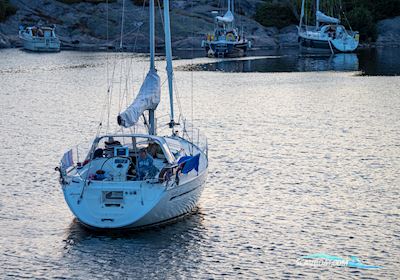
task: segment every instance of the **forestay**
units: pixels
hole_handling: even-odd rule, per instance
[[[318,21],[321,22],[328,23],[337,24],[341,21],[339,19],[326,15],[323,13],[319,11],[317,11],[316,16]]]
[[[155,110],[160,102],[161,88],[160,82],[160,78],[155,69],[150,69],[133,103],[123,112],[118,116],[118,124],[126,128],[130,127],[134,125],[138,122],[140,117],[144,111],[149,110]]]

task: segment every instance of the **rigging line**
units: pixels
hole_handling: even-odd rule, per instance
[[[122,91],[122,82],[124,77],[123,76],[124,71],[123,66],[124,60],[124,56],[122,53],[122,57],[120,65],[120,70],[119,85],[118,102],[118,113],[122,112],[121,111],[122,104],[121,103],[121,97],[123,100]]]
[[[194,71],[191,71],[191,106],[192,132],[192,137],[193,139],[194,121],[194,100],[193,102],[194,96]],[[195,36],[194,25],[194,17],[192,17],[192,38],[196,37]],[[191,56],[193,60],[194,54],[194,46],[192,43],[192,54]],[[191,9],[193,12],[193,0],[191,2]],[[192,152],[193,154],[193,151]]]
[[[108,0],[106,0],[106,40],[108,44],[109,36],[109,31],[108,26],[109,22],[108,5]],[[109,63],[109,52],[108,50],[106,54],[107,66],[107,81],[108,85],[106,86],[109,86],[109,67],[108,69]]]
[[[108,131],[110,127],[109,122],[110,124],[110,114],[112,102],[113,84],[114,79],[115,75],[116,62],[115,62],[113,66],[112,77],[111,84],[110,82],[110,87],[108,103],[107,122],[106,132],[108,132]],[[116,61],[117,60],[115,58],[114,61]]]
[[[178,90],[177,84],[175,79],[173,79],[174,86],[175,90],[174,92],[176,96],[176,100],[177,102],[180,115],[183,115],[183,112],[180,99],[179,88]]]
[[[182,112],[182,108],[180,100],[180,96],[179,96],[177,84],[175,79],[174,78],[172,79],[173,81],[175,90],[174,91],[176,98],[178,106],[178,109],[180,113],[180,115],[178,119],[178,123],[183,111]],[[161,12],[161,7],[160,2],[161,1],[157,0],[158,4],[158,6],[162,23],[162,25],[164,28],[165,30],[165,26],[162,13]],[[173,77],[176,76],[174,75],[176,74],[172,73]]]
[[[163,28],[164,26],[165,28],[163,16],[161,9],[161,5],[159,0],[157,0],[157,4],[160,15],[161,20]]]
[[[124,21],[125,5],[125,0],[122,0],[122,10],[121,27],[120,44],[120,48],[122,51],[123,43],[123,35]]]
[[[131,75],[131,72],[133,64],[133,60],[134,56],[132,54],[130,57],[129,63],[127,67],[126,76],[125,89],[124,94],[125,96],[126,106],[128,106],[128,94],[130,85],[128,85],[128,82],[131,80],[128,80]],[[143,25],[142,23],[141,25],[134,30],[130,32],[123,36],[125,36],[133,32],[136,32],[134,36],[135,40],[133,45],[132,52],[133,53],[136,51],[138,36],[140,30]],[[142,7],[141,9],[142,13],[144,13],[145,7],[145,2],[147,1],[143,1]],[[122,99],[120,106],[119,112],[120,114],[121,110],[123,100]],[[134,90],[133,88],[133,92],[134,94]]]

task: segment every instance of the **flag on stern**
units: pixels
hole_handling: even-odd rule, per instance
[[[74,164],[73,161],[73,156],[72,149],[64,153],[63,157],[61,161],[61,168],[65,169],[64,170],[70,167]]]
[[[194,156],[186,156],[182,158],[178,161],[178,163],[183,164],[182,173],[185,174],[189,173],[190,171],[194,169],[198,172],[199,166],[199,164],[200,154],[198,154]]]

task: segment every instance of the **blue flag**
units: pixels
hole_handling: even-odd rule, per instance
[[[185,174],[189,173],[190,171],[194,169],[198,172],[199,166],[199,164],[200,154],[198,154],[194,156],[186,156],[182,158],[177,162],[180,163],[184,163],[184,166],[182,170],[182,173]]]

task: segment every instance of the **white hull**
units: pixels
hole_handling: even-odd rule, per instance
[[[60,43],[58,39],[47,39],[43,38],[37,39],[28,39],[22,38],[24,50],[25,49],[30,51],[41,52],[56,52],[60,51]]]
[[[359,37],[358,33],[348,33],[343,26],[334,26],[336,32],[329,32],[329,26],[323,26],[321,30],[301,30],[298,35],[299,35],[299,39],[300,47],[305,50],[310,51],[324,51],[333,53],[336,52],[352,52],[356,50],[359,44]]]
[[[186,173],[179,172],[166,180],[160,180],[158,175],[150,179],[140,180],[125,180],[125,174],[122,180],[103,180],[89,179],[93,171],[100,168],[107,169],[107,162],[112,162],[114,158],[102,158],[94,159],[83,167],[79,168],[75,167],[62,177],[61,182],[64,197],[71,211],[80,222],[89,228],[98,229],[127,229],[140,228],[158,225],[192,212],[196,207],[201,194],[204,188],[208,170],[208,164],[207,155],[199,148],[180,138],[168,138],[171,145],[178,145],[173,148],[174,154],[181,149],[192,150],[194,154],[199,154],[198,172],[194,169]],[[165,165],[165,161],[156,159],[157,164]]]
[[[153,226],[167,222],[186,214],[191,213],[197,205],[199,199],[204,188],[207,175],[207,170],[197,177],[186,183],[181,184],[170,189],[164,191],[165,186],[158,184],[153,185],[144,183],[142,185],[143,199],[141,196],[140,189],[140,184],[133,184],[132,187],[112,186],[113,184],[106,185],[98,188],[96,187],[91,190],[87,189],[83,197],[78,204],[81,187],[73,188],[69,186],[63,186],[64,197],[68,205],[75,216],[81,223],[90,228],[101,229],[110,228],[129,229]],[[99,207],[103,190],[109,190],[111,189],[125,190],[123,192],[137,192],[136,198],[133,198],[126,202],[123,208],[119,207]],[[156,195],[154,189],[160,188]],[[146,192],[145,188],[148,188]]]

